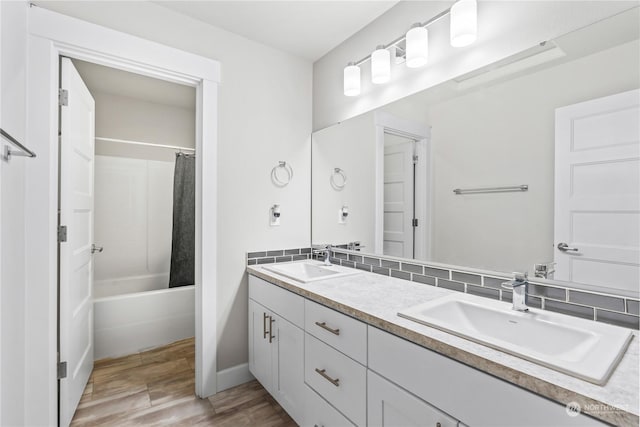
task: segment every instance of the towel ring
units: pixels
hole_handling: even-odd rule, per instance
[[[291,166],[284,161],[279,161],[278,165],[273,168],[271,172],[271,178],[273,183],[279,187],[283,187],[289,184],[293,176],[293,171]],[[286,172],[286,176],[283,180],[278,176],[278,172],[281,168]]]
[[[347,177],[345,171],[340,168],[334,168],[333,172],[330,177],[330,182],[332,187],[338,191],[343,190],[347,182]]]

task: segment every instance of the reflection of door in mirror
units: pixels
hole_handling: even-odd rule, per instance
[[[384,139],[384,202],[383,225],[383,254],[388,255],[407,258],[415,258],[415,199],[416,191],[414,154],[416,141],[405,137],[385,132]]]
[[[640,228],[640,90],[633,90],[556,109],[555,172],[555,257],[556,265],[555,279],[585,283],[597,283],[619,290],[636,292],[640,278]]]

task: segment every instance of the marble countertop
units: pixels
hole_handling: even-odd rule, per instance
[[[636,331],[624,356],[608,381],[604,386],[599,386],[437,329],[397,316],[398,311],[453,293],[450,290],[366,272],[339,278],[303,283],[266,270],[259,266],[247,266],[248,273],[268,281],[309,299],[329,307],[426,348],[437,352],[562,404],[573,402],[579,403],[584,413],[612,424],[638,426],[640,409],[640,345]]]

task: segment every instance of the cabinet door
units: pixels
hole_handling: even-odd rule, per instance
[[[348,419],[327,402],[308,386],[304,385],[305,397],[305,410],[303,422],[298,424],[304,427],[356,427]]]
[[[456,420],[443,413],[427,403],[419,399],[397,386],[379,376],[371,371],[368,371],[368,426],[403,427],[424,426],[441,427],[456,427],[458,424]]]
[[[269,342],[269,323],[273,315],[265,308],[249,298],[249,370],[263,386],[267,391],[272,392],[272,346]]]
[[[278,402],[285,410],[298,424],[302,423],[304,404],[304,372],[303,368],[304,354],[304,331],[278,315],[273,316],[275,321],[272,325],[274,338],[272,344],[272,375],[273,395]]]

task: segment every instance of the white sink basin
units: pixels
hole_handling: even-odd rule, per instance
[[[510,303],[484,299],[478,301],[478,297],[462,294],[453,294],[398,312],[399,316],[475,341],[599,385],[604,385],[622,357],[632,337],[631,331],[624,328],[531,308],[529,312],[519,312],[512,310]]]
[[[303,262],[296,262],[292,263],[288,263],[263,266],[264,269],[293,279],[304,283],[352,275],[360,274],[360,271],[350,268],[334,265],[327,266],[321,263]]]

